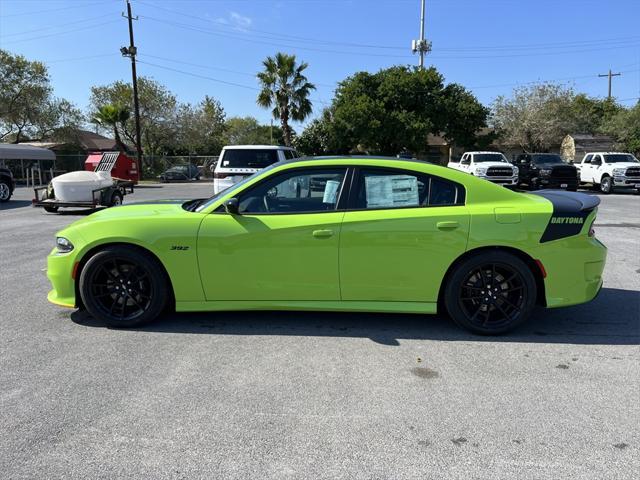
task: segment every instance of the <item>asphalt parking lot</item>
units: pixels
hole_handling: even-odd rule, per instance
[[[627,194],[603,196],[596,227],[597,237],[610,248],[603,291],[592,304],[551,311],[539,310],[531,321],[509,337],[485,338],[465,333],[444,318],[386,314],[262,313],[175,314],[140,330],[110,330],[81,313],[52,306],[45,300],[49,285],[43,270],[57,231],[86,213],[47,214],[30,206],[31,190],[20,188],[10,203],[0,206],[1,272],[0,313],[0,475],[4,478],[359,478],[366,479],[573,478],[616,479],[637,478],[640,464],[640,196]],[[125,202],[208,196],[210,184],[140,186]]]

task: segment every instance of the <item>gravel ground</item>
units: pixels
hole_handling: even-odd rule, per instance
[[[48,282],[43,271],[55,232],[86,213],[47,214],[30,206],[31,191],[18,188],[13,201],[0,207],[1,271],[0,310],[0,474],[3,478],[325,478],[384,479],[556,478],[632,479],[640,472],[640,196],[624,194],[604,196],[596,226],[598,237],[610,248],[603,292],[592,304],[551,311],[539,310],[530,322],[512,335],[493,339],[468,335],[443,318],[385,314],[265,313],[176,314],[144,329],[124,331],[105,328],[84,314],[47,304]],[[205,196],[212,190],[208,184],[142,186],[124,202]]]

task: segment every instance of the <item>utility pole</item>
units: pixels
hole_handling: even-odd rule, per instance
[[[143,173],[142,154],[140,124],[139,101],[137,84],[136,61],[137,49],[134,42],[133,25],[132,23],[133,19],[130,0],[126,0],[127,6],[127,13],[126,18],[128,19],[129,37],[130,43],[129,47],[122,47],[120,50],[123,56],[130,57],[131,61],[134,108],[134,112],[136,136],[136,144],[139,178],[142,179]],[[135,20],[139,19],[135,16]]]
[[[612,73],[611,69],[609,69],[608,74],[600,74],[597,76],[602,77],[608,77],[608,100],[611,100],[612,96],[612,77],[617,76],[621,76],[621,73]]]
[[[273,145],[273,119],[271,119],[270,122],[270,144]]]
[[[420,56],[419,59],[419,68],[422,69],[424,68],[424,55],[430,51],[431,51],[431,42],[427,41],[424,36],[425,18],[425,0],[421,0],[421,8],[420,31],[420,40],[412,40],[412,53],[418,52]]]

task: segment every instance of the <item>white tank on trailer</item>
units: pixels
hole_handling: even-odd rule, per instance
[[[109,186],[113,184],[113,180],[109,172],[101,171],[97,172],[85,171],[75,171],[52,178],[52,184],[56,200],[64,202],[90,202],[94,199],[91,191]]]

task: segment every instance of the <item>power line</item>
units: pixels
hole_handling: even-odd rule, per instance
[[[88,7],[103,4],[112,3],[107,1],[96,2],[83,4],[79,5],[75,4],[71,6],[52,9],[41,10],[37,10],[28,12],[23,12],[6,15],[2,14],[1,18],[6,18],[19,16],[32,15],[36,15],[44,13],[48,13],[67,10]]]
[[[108,17],[111,15],[103,15],[105,14],[98,16],[75,21],[73,22],[67,22],[60,24],[54,25],[50,25],[46,27],[42,27],[37,29],[30,30],[7,34],[1,34],[0,38],[12,37],[45,31],[67,26],[74,25]]]
[[[252,73],[208,65],[206,65],[179,60],[164,57],[148,54],[141,54],[141,56],[146,57],[153,58],[166,61],[205,69],[222,71],[250,77],[256,79],[256,73]],[[323,83],[313,82],[314,85],[322,86],[331,88],[335,88],[337,85],[337,83],[331,84],[327,84]]]
[[[119,19],[110,21],[97,23],[83,27],[44,35],[16,40],[12,40],[7,42],[3,41],[2,44],[4,45],[30,41],[44,38],[48,38],[87,30],[106,25],[113,24],[119,22]]]
[[[140,60],[138,60],[138,63],[182,74],[227,85],[233,86],[254,91],[260,91],[260,88],[228,81],[200,74],[153,63]],[[324,104],[328,105],[331,103],[316,98],[312,98],[313,101]]]

